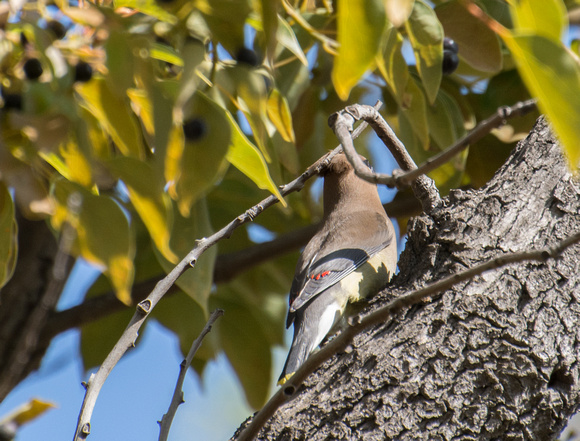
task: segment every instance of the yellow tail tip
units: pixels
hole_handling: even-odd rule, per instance
[[[277,383],[278,386],[282,386],[293,376],[295,372],[292,372],[279,379],[279,380]]]

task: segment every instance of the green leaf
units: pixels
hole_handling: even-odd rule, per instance
[[[15,218],[14,204],[9,191],[4,182],[0,181],[0,288],[6,284],[12,276],[15,268],[18,247],[17,234],[17,224]]]
[[[472,15],[459,0],[453,0],[439,5],[434,9],[443,27],[446,35],[454,40],[459,47],[459,56],[477,70],[484,72],[495,73],[501,71],[503,63],[503,57],[499,39],[497,35],[479,19]],[[478,38],[473,38],[475,34]]]
[[[269,96],[267,103],[267,110],[269,118],[285,141],[295,143],[295,137],[292,122],[291,114],[288,103],[284,96],[281,95],[277,88],[273,88]]]
[[[123,181],[127,187],[130,200],[150,234],[156,246],[164,256],[173,263],[177,263],[177,257],[170,247],[169,242],[172,225],[172,215],[171,204],[163,189],[164,183],[154,171],[152,167],[146,163],[129,157],[121,157],[111,160],[108,164],[109,168],[113,174]]]
[[[304,66],[308,66],[308,62],[301,46],[297,39],[295,34],[291,26],[280,16],[278,16],[278,20],[277,37],[279,43],[284,47],[294,54],[300,61]]]
[[[399,32],[391,26],[388,32],[385,40],[383,53],[379,53],[377,57],[377,62],[378,68],[389,87],[392,94],[400,106],[403,103],[405,91],[409,80],[409,75],[408,68],[401,51],[403,39]]]
[[[266,0],[262,0],[258,3],[254,3],[254,7],[259,6],[262,21],[262,25],[266,43],[266,53],[267,57],[271,62],[274,58],[277,43],[277,39],[278,17],[277,13],[278,5],[278,1]]]
[[[427,120],[427,104],[425,100],[425,96],[423,92],[411,76],[405,88],[404,98],[400,106],[399,115],[405,118],[412,128],[423,150],[427,150],[429,146],[429,130]],[[412,157],[413,152],[410,150]]]
[[[88,82],[76,85],[75,89],[81,95],[88,110],[97,118],[104,129],[112,138],[120,150],[124,155],[142,158],[144,155],[144,149],[141,132],[135,119],[133,114],[126,101],[115,94],[110,90],[105,80],[97,78],[95,78]]]
[[[167,23],[176,24],[178,20],[175,16],[160,7],[159,6],[157,0],[115,0],[114,2],[115,8],[128,7],[136,10],[142,13],[158,19]]]
[[[411,14],[405,25],[408,34],[409,40],[413,48],[417,64],[417,69],[421,78],[429,103],[434,103],[441,82],[442,74],[442,45],[444,34],[443,29],[433,9],[422,0],[416,0]]]
[[[204,326],[207,319],[206,308],[202,308],[197,301],[193,300],[190,296],[180,291],[165,296],[157,305],[153,312],[153,318],[157,320],[164,326],[174,332],[179,339],[181,352],[185,356],[187,354],[192,343],[200,334]],[[204,338],[202,345],[196,353],[192,365],[200,375],[201,369],[210,360],[215,356],[218,339],[214,331]],[[190,270],[185,274],[198,270],[195,268]]]
[[[175,50],[166,44],[156,43],[152,43],[150,54],[152,58],[172,64],[176,66],[182,67],[184,64],[183,60],[178,54]]]
[[[188,217],[184,217],[175,209],[174,214],[174,221],[170,241],[171,249],[182,259],[195,247],[196,241],[209,236],[213,233],[205,198],[201,198],[193,205]],[[217,255],[217,247],[212,247],[203,253],[196,263],[194,268],[190,269],[180,276],[176,283],[180,288],[199,304],[205,314],[207,314],[207,300],[212,288],[215,259]],[[173,269],[174,264],[158,254],[157,259],[166,273]]]
[[[332,74],[332,81],[336,91],[341,100],[347,100],[352,89],[363,75],[374,66],[375,59],[380,47],[381,38],[387,22],[383,0],[338,0],[337,11],[337,28],[339,48],[338,55],[335,59]]]
[[[179,91],[175,103],[175,107],[173,112],[174,120],[178,125],[182,122],[184,109],[185,105],[193,96],[198,86],[200,80],[196,73],[196,70],[205,58],[205,46],[201,41],[194,39],[188,39],[185,43],[182,52],[184,66],[179,85]]]
[[[506,32],[502,37],[513,55],[522,78],[532,95],[538,97],[538,105],[541,111],[546,114],[562,143],[570,165],[573,170],[577,169],[580,164],[580,148],[578,148],[578,139],[580,139],[580,100],[571,98],[580,96],[580,68],[577,62],[560,42],[555,42],[543,36],[512,34]]]
[[[77,253],[88,262],[96,266],[106,274],[113,286],[119,300],[127,304],[131,304],[130,289],[132,285],[134,273],[133,260],[135,248],[134,239],[129,227],[129,223],[120,206],[109,197],[93,195],[85,189],[77,184],[60,179],[54,183],[53,193],[57,206],[57,212],[51,220],[56,228],[60,228],[65,219],[75,227]],[[81,197],[81,206],[79,214],[68,212],[68,205],[69,197],[76,193]]]
[[[224,113],[223,109],[212,100],[202,93],[197,93],[193,101],[191,113],[187,118],[197,118],[205,127],[205,134],[202,134],[200,139],[193,141],[186,141],[182,157],[170,157],[169,151],[167,161],[178,161],[180,173],[177,183],[178,207],[183,216],[187,217],[192,204],[206,193],[223,174],[225,170],[224,161],[232,140],[232,135],[229,122]],[[171,146],[171,151],[176,150]]]
[[[514,20],[515,28],[519,32],[528,34],[536,34],[548,38],[555,42],[559,42],[567,26],[567,12],[564,3],[560,0],[519,0],[514,2],[509,2],[512,16]]]
[[[94,321],[90,321],[82,326],[80,330],[80,349],[84,370],[100,366],[116,343],[126,328],[135,310],[132,308],[123,308]],[[109,281],[106,277],[100,276],[92,286],[87,293],[86,298],[95,298],[111,291],[111,286]]]
[[[255,183],[259,188],[268,190],[277,197],[284,206],[287,205],[277,187],[270,176],[266,162],[258,149],[248,140],[230,113],[226,113],[230,125],[232,137],[229,149],[226,156],[227,160]]]
[[[256,409],[262,407],[268,397],[269,387],[271,380],[271,353],[268,338],[262,327],[259,312],[255,310],[236,294],[222,295],[214,298],[212,303],[225,310],[224,316],[216,323],[215,328],[219,337],[220,344],[233,367],[241,383],[250,406]]]
[[[126,90],[134,85],[133,77],[133,73],[135,69],[134,56],[134,51],[139,51],[134,38],[119,30],[111,29],[110,35],[105,44],[106,56],[106,63],[109,74],[107,78],[110,89],[120,96],[124,96]]]
[[[451,96],[441,89],[440,89],[434,105],[428,107],[426,113],[430,136],[441,150],[451,146],[465,133],[461,111],[457,103]]]
[[[196,6],[202,13],[213,35],[213,40],[220,43],[231,55],[235,55],[238,50],[244,45],[244,26],[246,18],[251,11],[251,6],[249,0],[238,0],[234,1],[228,0],[200,0],[196,2]]]

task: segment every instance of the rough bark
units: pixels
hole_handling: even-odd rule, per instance
[[[57,244],[54,236],[44,221],[31,221],[19,217],[18,242],[19,246],[17,263],[12,279],[0,290],[0,402],[21,381],[30,373],[37,368],[48,346],[49,341],[40,342],[46,320],[54,308],[58,299],[58,294],[47,289],[51,281],[53,264],[57,249]],[[68,261],[67,270],[70,270],[72,260]]]
[[[493,440],[550,440],[556,438],[580,403],[580,247],[575,244],[561,258],[544,263],[525,262],[494,270],[461,284],[429,301],[409,309],[388,323],[358,336],[348,352],[337,355],[314,373],[300,389],[294,399],[278,410],[258,436],[259,440]],[[572,178],[545,121],[540,119],[528,138],[518,145],[506,163],[485,187],[475,191],[453,191],[442,208],[431,215],[415,218],[410,224],[407,245],[399,263],[400,271],[389,289],[379,295],[370,306],[382,304],[393,297],[446,275],[508,252],[546,247],[580,230],[580,183]]]

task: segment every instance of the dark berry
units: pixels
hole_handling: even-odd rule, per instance
[[[442,70],[443,74],[448,75],[454,72],[458,66],[459,62],[458,55],[454,52],[447,49],[443,51],[443,55]]]
[[[259,62],[256,52],[250,49],[246,48],[242,48],[236,53],[235,58],[238,63],[245,64],[254,67],[258,66]]]
[[[184,122],[183,127],[185,138],[189,141],[197,141],[201,139],[206,133],[207,129],[205,122],[200,118],[193,118]]]
[[[6,110],[22,110],[22,95],[18,94],[4,94],[3,97],[4,104],[3,107]]]
[[[452,39],[448,37],[445,37],[443,41],[443,49],[445,50],[449,50],[456,54],[457,54],[459,49],[457,43]]]
[[[55,20],[52,20],[47,23],[47,29],[53,33],[56,39],[60,40],[61,39],[65,37],[67,30],[65,26],[60,22]]]
[[[36,80],[42,75],[43,71],[42,64],[38,59],[34,58],[29,58],[25,63],[23,67],[26,77],[30,80]]]
[[[93,71],[91,65],[83,61],[79,61],[75,66],[74,79],[75,82],[88,82],[92,77]]]

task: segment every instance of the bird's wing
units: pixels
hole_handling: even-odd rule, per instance
[[[367,260],[390,244],[394,239],[394,235],[388,219],[377,214],[377,216],[364,216],[362,222],[358,216],[352,216],[337,222],[334,229],[325,233],[321,232],[315,236],[304,251],[303,255],[314,254],[308,263],[300,261],[297,270],[290,292],[290,305],[287,326],[292,323],[294,313],[317,295],[335,284],[364,264]],[[363,235],[352,235],[352,229],[361,229],[368,233]],[[308,252],[309,247],[319,248],[316,252]]]

